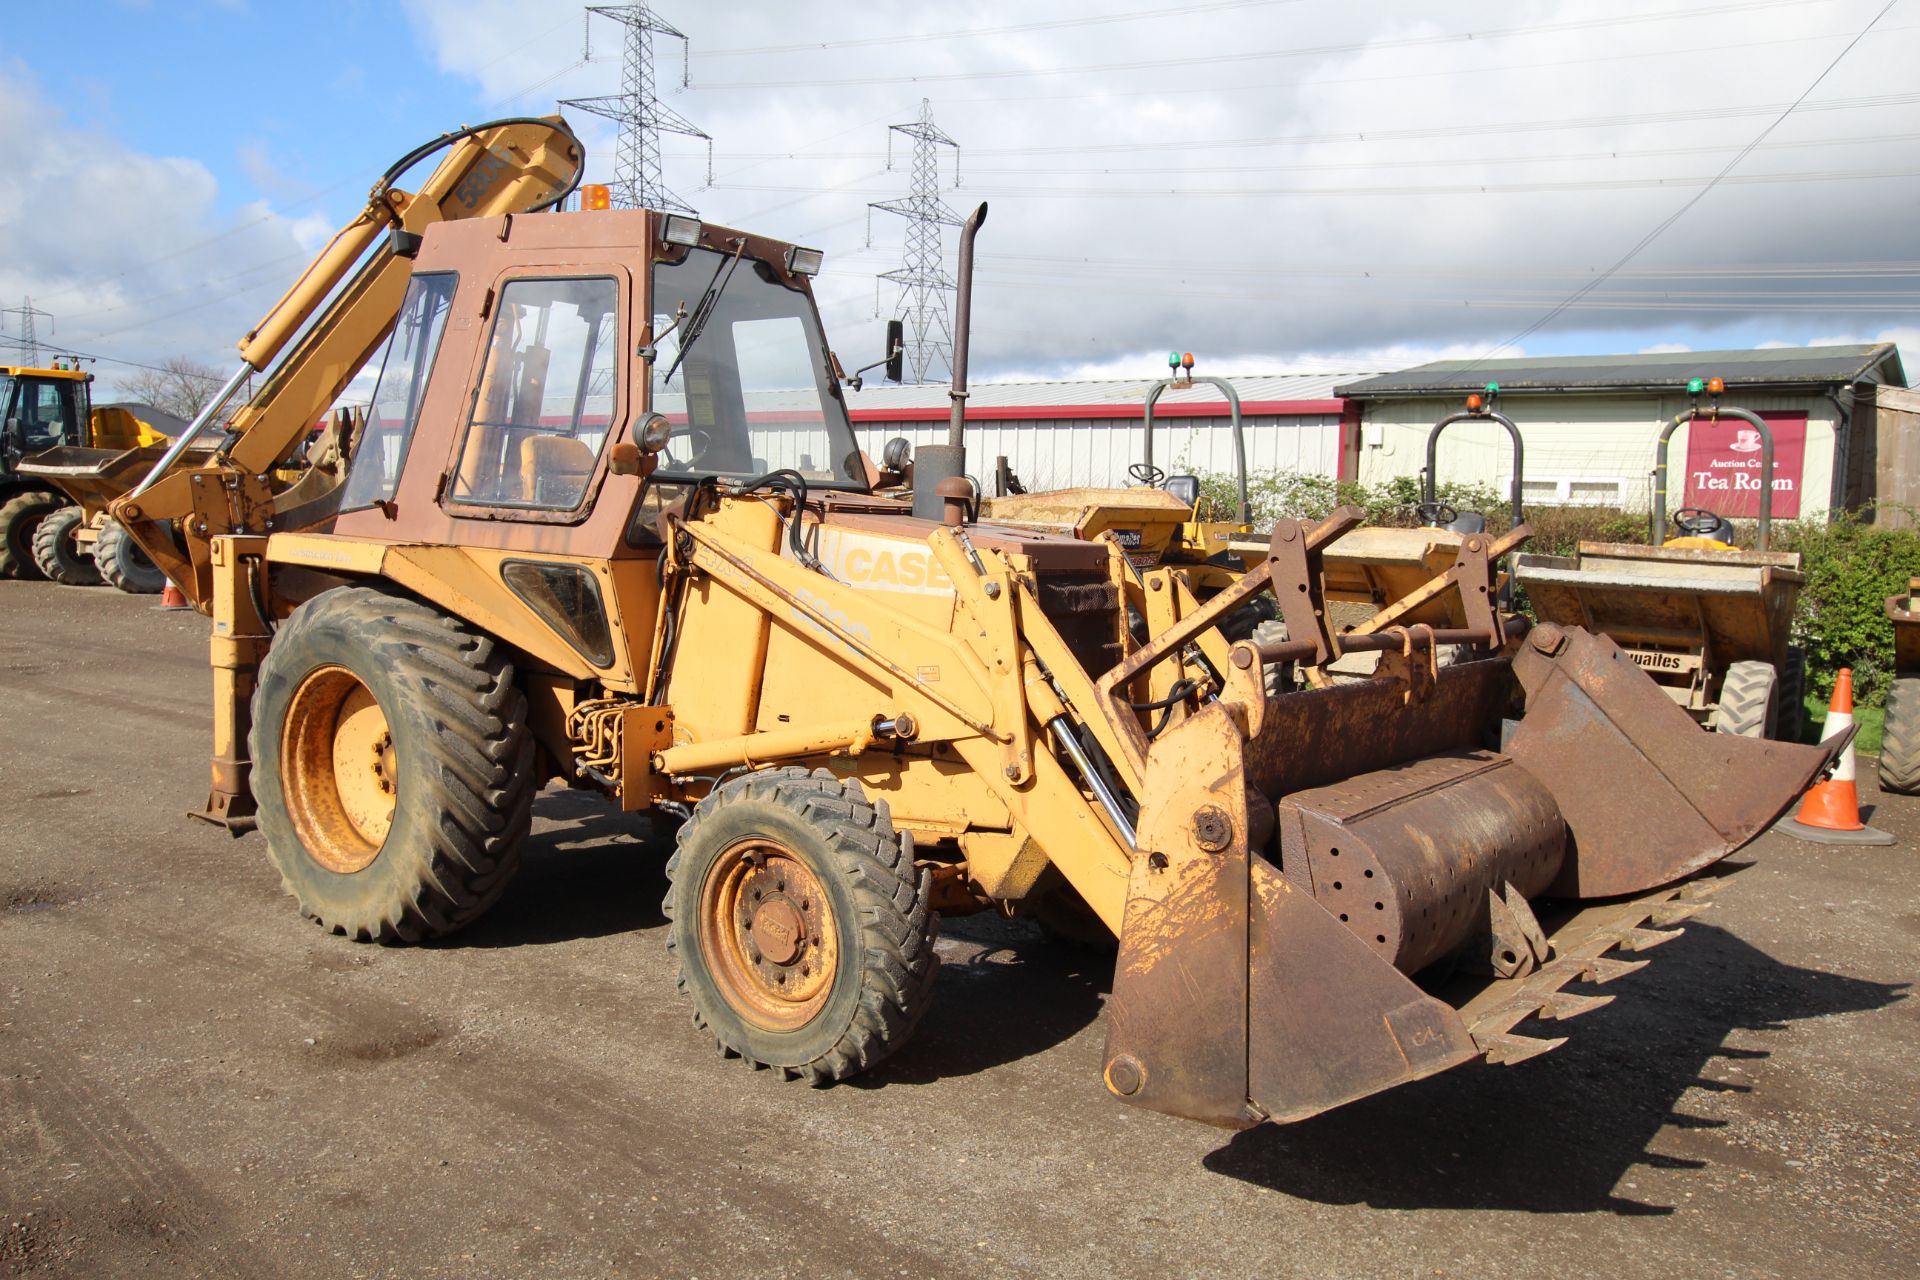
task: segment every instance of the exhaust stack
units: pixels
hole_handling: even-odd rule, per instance
[[[959,250],[956,319],[951,369],[949,437],[945,445],[924,445],[915,452],[913,515],[922,519],[943,519],[943,501],[937,490],[944,480],[966,476],[964,434],[974,243],[977,233],[987,219],[988,205],[983,202],[971,213],[963,225]]]

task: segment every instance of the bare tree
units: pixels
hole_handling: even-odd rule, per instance
[[[191,421],[225,382],[226,376],[222,369],[184,355],[164,359],[157,368],[140,370],[115,382],[120,395],[127,400],[147,404],[181,419]]]

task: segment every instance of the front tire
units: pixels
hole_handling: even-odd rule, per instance
[[[1753,738],[1766,738],[1773,719],[1773,711],[1778,682],[1776,670],[1771,663],[1750,660],[1731,663],[1723,680],[1719,701],[1714,717],[1714,732]]]
[[[1885,706],[1882,745],[1878,765],[1878,775],[1884,789],[1907,795],[1920,794],[1920,676],[1898,676],[1892,683]]]
[[[0,578],[39,580],[45,576],[35,561],[34,542],[38,527],[46,518],[69,504],[61,496],[41,490],[31,490],[15,494],[0,505]]]
[[[476,919],[497,899],[514,871],[530,825],[535,780],[526,702],[499,643],[422,603],[364,588],[338,588],[304,603],[282,624],[260,669],[250,742],[258,820],[274,864],[305,915],[332,932],[367,941],[412,942],[451,933]]]
[[[33,555],[35,564],[46,577],[63,585],[88,586],[101,584],[102,577],[92,557],[82,551],[75,540],[75,534],[84,524],[84,513],[80,508],[68,506],[60,509],[42,519],[34,534]]]
[[[159,594],[168,583],[165,575],[133,540],[123,525],[117,520],[109,520],[103,527],[95,545],[94,559],[101,575],[111,586],[131,594]]]
[[[933,946],[939,920],[931,909],[931,872],[914,864],[911,839],[894,830],[885,806],[870,804],[857,782],[799,768],[775,768],[727,782],[703,799],[681,832],[668,869],[671,884],[662,908],[669,919],[667,946],[678,965],[677,985],[693,1000],[695,1024],[711,1033],[723,1053],[818,1085],[849,1077],[877,1063],[904,1043],[928,1005],[938,961]]]

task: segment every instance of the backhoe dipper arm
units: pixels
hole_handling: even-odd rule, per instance
[[[203,612],[211,596],[208,540],[221,533],[266,532],[273,527],[274,504],[265,476],[296,453],[312,426],[391,333],[404,297],[419,236],[431,223],[536,211],[550,207],[575,189],[584,165],[584,149],[562,118],[504,119],[446,134],[402,157],[375,184],[364,209],[336,234],[307,270],[239,344],[242,365],[143,482],[111,509],[141,546]],[[306,330],[227,427],[227,441],[204,466],[175,471],[174,466],[195,434],[215,417],[250,375],[266,370],[304,325]],[[408,170],[441,148],[448,153],[415,193],[392,185]],[[179,543],[168,526],[179,521]]]

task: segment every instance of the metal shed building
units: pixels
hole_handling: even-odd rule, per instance
[[[1776,438],[1775,518],[1817,517],[1876,497],[1877,388],[1907,386],[1894,344],[1869,345],[1489,360],[1470,366],[1452,360],[1340,384],[1333,393],[1358,403],[1357,477],[1365,483],[1420,473],[1431,424],[1462,407],[1465,396],[1492,381],[1500,383],[1499,407],[1520,427],[1526,450],[1524,490],[1528,502],[1649,507],[1656,440],[1665,424],[1689,406],[1688,378],[1720,375],[1728,387],[1721,401],[1759,413]],[[1698,504],[1731,516],[1752,516],[1758,509],[1757,433],[1730,424],[1682,427],[1669,447],[1669,509]],[[1448,429],[1439,448],[1440,479],[1479,482],[1507,493],[1511,472],[1510,447],[1502,430],[1491,424],[1465,423]]]
[[[984,383],[971,387],[967,410],[968,470],[984,480],[1001,454],[1029,488],[1127,484],[1126,466],[1142,458],[1144,401],[1150,379],[1126,380]],[[1249,471],[1276,469],[1345,476],[1352,450],[1342,451],[1343,426],[1352,426],[1352,407],[1333,393],[1334,384],[1365,375],[1306,374],[1231,378],[1241,402]],[[1154,462],[1168,472],[1201,471],[1230,475],[1235,467],[1228,406],[1218,390],[1204,383],[1189,389],[1168,389],[1155,406]],[[887,439],[902,435],[916,445],[945,442],[950,408],[946,386],[898,386],[869,384],[861,393],[847,393],[851,417],[863,448],[878,459]]]

